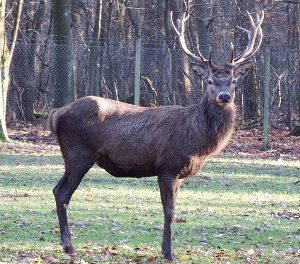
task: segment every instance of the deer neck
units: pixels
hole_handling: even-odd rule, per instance
[[[221,133],[222,129],[226,129],[224,130],[230,129],[234,126],[236,117],[236,108],[234,103],[229,104],[225,106],[221,106],[216,103],[209,101],[208,95],[206,94],[203,99],[202,101],[204,112],[204,120],[205,118],[207,128],[213,130],[214,128],[218,131],[220,130]]]
[[[222,107],[210,101],[206,93],[201,102],[197,105],[198,109],[197,110],[199,116],[198,120],[199,120],[198,126],[203,132],[203,136],[205,137],[205,141],[207,153],[217,154],[225,147],[229,140],[233,132],[235,123],[236,115],[236,108],[234,103]]]

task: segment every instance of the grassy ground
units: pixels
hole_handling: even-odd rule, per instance
[[[174,226],[174,244],[177,263],[300,263],[300,183],[300,161],[279,161],[249,160],[240,158],[220,157],[208,162],[204,169],[182,186],[177,203],[177,220]],[[77,263],[163,263],[160,252],[163,217],[156,178],[138,179],[117,179],[110,176],[102,170],[96,167],[91,169],[74,195],[69,208],[69,213],[73,235],[73,241],[78,253]],[[52,189],[63,173],[63,165],[59,154],[16,154],[0,152],[0,263],[68,263],[69,259],[63,252],[59,244],[59,232]]]

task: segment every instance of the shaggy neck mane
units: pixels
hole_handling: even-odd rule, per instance
[[[205,139],[204,148],[201,148],[203,154],[216,154],[220,152],[224,148],[228,142],[233,132],[235,123],[236,115],[236,109],[234,103],[224,106],[220,106],[212,102],[210,102],[207,94],[205,94],[200,103],[195,107],[198,107],[198,115],[202,116],[198,120],[198,125],[204,132]],[[201,141],[204,140],[202,137]]]

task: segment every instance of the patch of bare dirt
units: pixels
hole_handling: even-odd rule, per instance
[[[265,158],[279,160],[277,159],[292,160],[300,160],[300,137],[293,136],[289,136],[289,132],[287,128],[271,129],[269,133],[269,150],[262,150],[263,141],[263,137],[261,129],[257,128],[246,130],[240,130],[235,132],[230,142],[225,150],[225,153],[231,153],[245,155],[252,158]]]
[[[8,133],[10,138],[13,142],[3,143],[0,142],[0,151],[7,152],[16,153],[41,154],[55,152],[59,152],[60,149],[58,145],[55,137],[47,131],[45,122],[41,122],[41,123],[33,125],[16,124],[9,126]]]

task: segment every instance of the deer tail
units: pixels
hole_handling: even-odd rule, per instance
[[[59,114],[59,108],[55,109],[54,109],[50,111],[47,122],[47,129],[51,131],[54,135],[56,135],[57,125],[58,120],[60,115]]]

